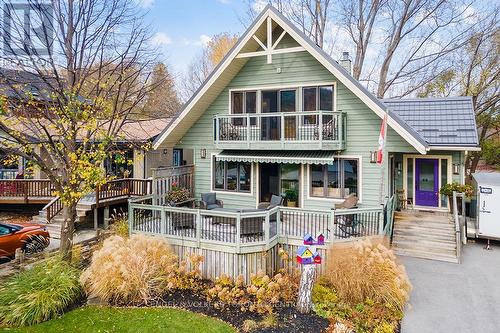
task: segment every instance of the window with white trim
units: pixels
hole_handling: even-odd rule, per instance
[[[247,162],[218,161],[214,156],[213,163],[213,186],[214,190],[238,192],[249,193],[251,190],[251,163]]]
[[[302,104],[304,112],[327,111],[334,111],[334,89],[333,85],[324,86],[302,87]],[[316,124],[317,120],[317,116],[304,116],[304,124]]]
[[[356,159],[345,159],[341,158],[336,160],[330,165],[310,165],[310,193],[311,197],[336,198],[344,198],[348,195],[353,193],[358,195],[359,191],[359,173],[359,161]]]
[[[231,114],[255,114],[257,110],[257,91],[240,91],[238,92],[232,92],[231,109],[232,107]],[[241,118],[233,118],[233,125],[240,126],[246,125],[243,117]],[[251,116],[250,121],[250,125],[256,125],[256,118]]]

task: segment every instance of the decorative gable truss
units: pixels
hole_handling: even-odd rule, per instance
[[[307,50],[303,46],[299,46],[282,48],[277,48],[277,47],[287,33],[286,30],[283,30],[277,39],[273,42],[273,21],[271,17],[267,17],[266,32],[266,38],[265,43],[261,41],[260,37],[255,34],[252,37],[255,42],[259,45],[262,50],[255,51],[251,52],[242,52],[237,55],[236,58],[245,58],[259,56],[267,56],[267,64],[272,64],[272,55],[275,54],[291,53],[296,52],[302,52]]]

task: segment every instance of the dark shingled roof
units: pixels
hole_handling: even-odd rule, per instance
[[[475,116],[471,97],[450,97],[448,98],[425,98],[403,99],[386,99],[382,100],[389,110],[400,118],[408,125],[424,140],[431,146],[469,146],[473,147],[478,146],[478,138],[476,128]]]

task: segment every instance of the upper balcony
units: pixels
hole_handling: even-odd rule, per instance
[[[346,117],[345,113],[341,111],[318,111],[308,112],[277,112],[253,114],[236,114],[216,115],[214,119],[214,142],[217,148],[221,149],[288,150],[345,150],[345,139]]]

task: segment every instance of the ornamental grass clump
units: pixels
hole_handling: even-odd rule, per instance
[[[70,306],[76,303],[83,296],[82,289],[79,282],[80,271],[67,262],[58,257],[54,257],[43,261],[24,271],[8,278],[0,284],[0,326],[22,326],[31,325],[46,321],[55,318]]]
[[[335,245],[329,250],[328,261],[326,265],[327,269],[324,279],[326,285],[332,287],[340,299],[351,304],[357,304],[369,299],[382,304],[389,304],[395,308],[402,311],[409,298],[411,285],[406,273],[404,266],[397,263],[394,253],[381,242],[373,242],[369,239],[356,242],[352,245]]]
[[[314,308],[317,314],[331,319],[333,324],[328,332],[341,332],[338,327],[345,327],[358,333],[371,332],[394,332],[403,315],[403,309],[409,299],[411,286],[404,267],[397,263],[394,253],[381,242],[365,239],[354,243],[346,244],[336,244],[329,249],[325,273],[314,286],[313,293]]]
[[[178,272],[178,259],[165,241],[157,238],[138,235],[134,235],[128,239],[118,236],[112,236],[105,240],[101,249],[94,252],[90,266],[83,272],[80,280],[87,294],[91,297],[96,297],[111,304],[131,305],[136,304],[147,304],[154,299],[161,296],[167,290],[175,287],[176,276]]]

